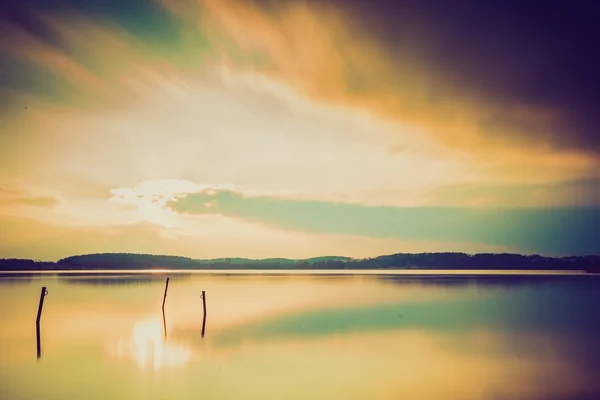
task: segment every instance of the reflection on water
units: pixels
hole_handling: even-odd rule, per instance
[[[600,399],[600,342],[599,281],[598,277],[510,277],[442,277],[346,276],[182,275],[170,281],[163,315],[165,276],[112,276],[48,276],[0,280],[0,371],[0,399],[97,399],[116,398],[139,399],[244,399],[366,399]],[[33,348],[35,332],[34,321],[41,286],[47,286],[52,294],[44,304],[42,338],[45,353],[37,363]],[[202,339],[203,305],[200,295],[204,289],[209,297],[210,327]]]
[[[153,368],[155,371],[164,368],[182,366],[190,360],[191,351],[189,347],[175,343],[166,341],[163,335],[163,328],[160,319],[150,319],[135,323],[133,327],[131,335],[127,338],[118,340],[116,344],[116,355],[119,360],[130,358],[134,360],[141,369]]]

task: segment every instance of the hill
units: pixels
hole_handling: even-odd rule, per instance
[[[300,269],[405,269],[474,270],[584,270],[592,272],[600,272],[600,256],[596,255],[563,257],[546,257],[538,255],[502,254],[485,253],[472,255],[464,253],[401,253],[364,259],[354,259],[346,257],[334,256],[317,257],[306,259],[271,258],[265,259],[229,258],[205,259],[194,259],[186,257],[162,255],[119,253],[100,253],[73,256],[62,259],[55,263],[20,259],[0,259],[0,271],[65,270],[101,270],[152,269],[164,268],[181,269]]]

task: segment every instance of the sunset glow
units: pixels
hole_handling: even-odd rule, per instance
[[[371,7],[368,2],[267,1],[207,0],[153,0],[82,5],[71,0],[10,2],[2,16],[0,97],[0,257],[21,257],[54,260],[74,254],[97,252],[160,253],[196,257],[308,257],[329,254],[363,257],[399,252],[444,251],[538,253],[548,255],[592,254],[600,252],[597,236],[600,219],[600,151],[595,120],[582,91],[565,93],[562,87],[577,88],[585,77],[569,70],[562,82],[547,64],[566,58],[558,49],[548,53],[534,42],[519,42],[540,52],[527,54],[490,33],[485,46],[456,30],[446,36],[447,23],[425,6],[405,10],[403,5]],[[398,16],[400,22],[391,24],[385,14]],[[522,81],[535,86],[529,93]]]

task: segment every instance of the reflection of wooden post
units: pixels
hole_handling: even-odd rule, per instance
[[[163,312],[164,315],[164,310],[167,294],[168,286],[169,282],[169,278],[167,276],[166,280],[166,284],[164,294],[162,306]]]
[[[165,339],[167,338],[167,334],[166,319],[164,309],[163,307],[163,313],[162,311],[163,319],[164,335]]]
[[[43,307],[44,299],[47,294],[48,294],[47,289],[46,287],[42,287],[41,292],[38,308],[37,316],[36,321],[36,328],[37,350],[37,357],[40,358],[41,356],[41,350],[40,327],[40,323]]]
[[[205,291],[202,291],[202,295],[201,295],[203,302],[203,309],[204,313],[203,316],[202,333],[202,337],[204,337],[205,333],[206,315],[207,314],[206,309],[206,296]]]

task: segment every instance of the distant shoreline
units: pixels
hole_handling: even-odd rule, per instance
[[[391,269],[351,270],[324,270],[308,269],[304,270],[292,269],[271,270],[263,269],[238,269],[234,270],[218,269],[152,269],[118,270],[51,270],[29,271],[0,271],[0,277],[47,275],[74,276],[115,275],[150,275],[158,277],[177,275],[236,275],[240,276],[249,275],[259,276],[263,275],[276,276],[308,276],[312,275],[329,276],[357,275],[364,276],[426,277],[479,277],[483,278],[506,277],[551,277],[600,276],[594,273],[583,270],[573,270],[569,271],[559,270],[461,270]]]
[[[400,253],[364,259],[354,259],[347,257],[331,256],[302,259],[271,258],[258,260],[239,258],[224,258],[204,260],[184,257],[143,254],[115,253],[102,253],[67,257],[56,262],[48,262],[25,259],[0,259],[0,272],[19,272],[36,271],[40,272],[97,271],[155,271],[163,269],[171,271],[217,271],[221,272],[238,271],[379,271],[379,273],[387,271],[513,271],[600,272],[600,255],[560,257],[548,257],[537,255],[505,254],[482,253],[478,254],[454,253]]]

